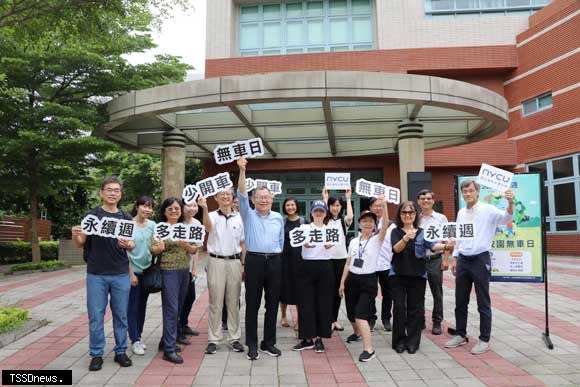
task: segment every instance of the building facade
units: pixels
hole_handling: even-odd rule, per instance
[[[277,1],[239,0],[211,0],[207,7],[206,79],[228,76],[301,71],[356,71],[428,75],[462,81],[488,89],[504,97],[509,106],[509,127],[501,134],[477,143],[427,150],[424,156],[425,171],[430,172],[439,208],[451,219],[455,218],[454,175],[476,174],[482,162],[519,172],[541,171],[546,173],[545,190],[548,200],[543,212],[547,215],[548,253],[577,255],[580,247],[580,2],[573,0],[367,0],[295,0]],[[399,185],[399,159],[393,154],[359,157],[336,157],[250,161],[250,176],[283,179],[285,190],[278,203],[286,196],[297,196],[307,208],[309,200],[319,197],[322,174],[326,171],[348,171],[395,186]],[[205,174],[211,175],[224,169],[209,160],[205,162]],[[361,210],[368,204],[361,198],[354,198],[355,210]]]

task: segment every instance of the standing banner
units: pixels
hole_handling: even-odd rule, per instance
[[[491,251],[492,274],[491,281],[506,282],[544,282],[544,253],[542,201],[541,175],[533,173],[515,174],[511,183],[511,189],[514,194],[514,213],[512,221],[506,225],[498,226],[496,232]],[[480,189],[479,200],[503,210],[507,208],[508,204],[503,191],[481,185]],[[466,206],[459,189],[462,182],[467,179],[477,180],[477,176],[456,176],[456,201],[458,210]]]

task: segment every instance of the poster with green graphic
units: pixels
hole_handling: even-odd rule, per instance
[[[491,253],[492,271],[492,281],[509,282],[543,282],[544,249],[543,244],[541,181],[541,175],[535,173],[515,174],[510,188],[514,194],[514,213],[512,221],[506,225],[496,227],[496,235],[492,245]],[[481,185],[479,201],[493,205],[500,209],[505,210],[509,205],[502,192]],[[467,179],[477,180],[477,176],[457,176],[456,187],[456,201],[458,209],[464,208],[466,204],[459,190],[461,183]]]

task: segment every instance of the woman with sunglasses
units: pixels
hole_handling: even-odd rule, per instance
[[[412,355],[419,349],[423,319],[422,315],[425,296],[427,274],[426,265],[426,249],[429,248],[434,251],[443,251],[446,246],[442,243],[433,243],[425,240],[423,229],[418,226],[419,221],[418,208],[413,201],[405,201],[400,204],[397,210],[395,221],[397,227],[391,232],[391,242],[393,249],[393,254],[391,263],[390,280],[394,304],[393,315],[392,347],[398,354],[406,350]]]

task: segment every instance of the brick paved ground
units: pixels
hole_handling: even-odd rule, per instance
[[[541,338],[544,325],[544,301],[543,284],[492,283],[492,300],[494,316],[491,352],[478,356],[469,354],[470,346],[446,351],[442,346],[449,336],[433,336],[426,329],[418,354],[396,354],[390,347],[390,334],[379,329],[372,335],[378,358],[368,363],[357,362],[362,344],[345,344],[345,338],[351,333],[343,308],[340,318],[347,329],[326,342],[326,354],[310,352],[296,353],[289,348],[297,342],[292,328],[278,328],[278,345],[284,354],[278,359],[261,354],[259,361],[249,362],[243,354],[230,352],[224,343],[215,355],[203,355],[207,337],[207,308],[208,300],[204,276],[200,275],[197,284],[199,297],[190,316],[190,324],[202,332],[183,352],[185,364],[176,366],[162,360],[156,349],[161,333],[160,295],[153,295],[150,299],[144,338],[149,348],[145,356],[132,356],[134,367],[120,369],[112,360],[112,323],[109,315],[106,320],[107,354],[102,372],[89,373],[87,367],[89,362],[84,272],[83,267],[52,273],[41,273],[23,276],[0,277],[0,305],[16,304],[29,309],[33,318],[50,320],[50,324],[0,350],[0,369],[72,369],[74,384],[96,386],[161,386],[214,386],[218,385],[237,386],[259,385],[268,386],[528,386],[550,385],[580,386],[580,258],[551,256],[549,265],[551,284],[550,300],[551,334],[555,347],[554,351],[546,349]],[[453,323],[453,277],[446,273],[444,286],[446,326]],[[474,301],[470,307],[469,333],[477,337],[478,318]],[[430,321],[431,298],[427,292],[427,321]]]

